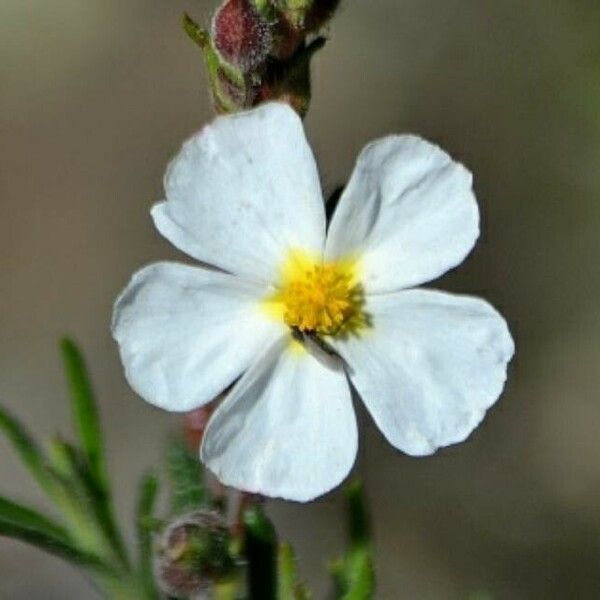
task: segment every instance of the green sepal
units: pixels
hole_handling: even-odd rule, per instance
[[[276,4],[288,22],[292,24],[296,28],[301,30],[305,28],[307,16],[309,12],[317,0],[277,0]]]
[[[245,107],[248,94],[248,84],[242,71],[221,57],[214,45],[208,32],[199,26],[188,14],[184,13],[182,25],[184,30],[190,39],[202,49],[211,90],[217,112],[222,113],[230,113],[239,111]]]
[[[333,16],[340,4],[340,0],[255,0],[255,4],[260,4],[262,8],[262,12],[266,14],[269,9],[276,9],[282,17],[286,21],[296,29],[302,32],[304,35],[316,33],[326,25]]]

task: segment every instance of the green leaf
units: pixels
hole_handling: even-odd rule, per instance
[[[103,554],[113,553],[117,560],[125,566],[128,566],[128,560],[124,545],[115,521],[111,506],[104,489],[100,489],[89,468],[86,458],[79,450],[61,439],[55,439],[52,445],[52,455],[55,467],[67,488],[69,494],[66,500],[68,502],[67,513],[71,517],[77,532],[81,534],[87,545],[101,544],[104,549]],[[73,497],[77,503],[73,507]],[[98,535],[102,536],[103,540],[98,540]]]
[[[61,349],[67,380],[69,386],[74,422],[83,453],[63,442],[64,457],[70,462],[71,471],[81,484],[87,495],[99,525],[118,558],[125,565],[129,564],[125,549],[115,520],[107,477],[98,409],[84,358],[76,345],[72,340],[66,338],[61,341]]]
[[[53,488],[52,478],[47,469],[47,463],[45,457],[34,441],[19,422],[6,411],[0,407],[0,428],[6,435],[24,464],[38,483],[46,492],[51,493]]]
[[[24,541],[79,565],[84,565],[103,570],[108,569],[97,556],[83,551],[76,546],[65,529],[34,510],[0,496],[0,534]]]
[[[182,20],[183,29],[191,40],[204,50],[210,42],[210,38],[208,32],[203,29],[186,13],[184,13]]]
[[[312,596],[308,590],[298,579],[295,554],[290,544],[282,544],[279,549],[278,564],[278,600],[309,600]]]
[[[277,536],[273,525],[260,506],[255,505],[248,508],[244,513],[245,537],[245,552],[248,563],[248,589],[250,598],[264,600],[275,600],[277,591]]]
[[[136,517],[137,525],[137,532],[139,552],[140,568],[141,575],[146,592],[148,598],[157,598],[158,596],[155,586],[152,567],[152,534],[154,521],[153,514],[159,487],[159,483],[157,477],[152,473],[148,473],[142,479],[140,483]]]
[[[72,408],[76,431],[80,440],[83,451],[89,464],[89,470],[98,488],[107,490],[107,480],[105,467],[99,418],[96,402],[83,356],[73,341],[64,338],[61,343],[61,349],[65,370],[70,392]]]
[[[179,515],[185,512],[196,509],[206,504],[208,499],[203,480],[203,474],[198,457],[192,454],[183,440],[179,438],[173,438],[169,444],[167,455],[167,466],[172,489],[171,502],[171,515]]]
[[[65,529],[61,526],[54,523],[42,515],[31,509],[10,500],[4,497],[0,496],[0,521],[12,523],[24,529],[34,530],[49,537],[53,537],[60,541],[67,542],[69,538]]]

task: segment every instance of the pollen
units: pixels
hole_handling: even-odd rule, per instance
[[[355,324],[358,316],[362,313],[363,297],[360,286],[356,281],[356,265],[353,261],[325,262],[311,259],[304,255],[294,252],[286,262],[283,269],[282,284],[274,299],[280,304],[281,314],[285,323],[291,328],[296,329],[304,333],[312,333],[320,335],[334,335]]]

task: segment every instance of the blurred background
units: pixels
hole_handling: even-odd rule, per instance
[[[415,132],[439,143],[473,170],[483,214],[484,235],[466,265],[434,285],[484,296],[506,314],[518,343],[506,393],[467,443],[422,460],[405,457],[388,446],[364,414],[358,471],[365,480],[372,509],[377,555],[378,599],[469,599],[486,590],[495,598],[600,598],[600,234],[600,6],[596,0],[345,0],[331,29],[329,43],[315,61],[313,104],[306,123],[328,190],[345,181],[363,144],[389,132]],[[126,385],[109,329],[112,301],[136,268],[158,259],[185,259],[155,232],[147,210],[161,195],[163,169],[184,138],[212,117],[200,52],[179,30],[184,9],[206,24],[216,3],[202,0],[0,0],[0,401],[23,419],[37,435],[71,434],[57,339],[66,333],[75,337],[85,350],[99,395],[120,517],[131,525],[136,479],[143,469],[160,463],[166,434],[178,426],[178,419],[145,405]],[[344,528],[341,493],[335,492],[308,506],[271,501],[269,508],[283,538],[297,546],[302,574],[322,598],[327,589],[326,560],[343,548]],[[0,599],[96,598],[80,574],[60,561],[17,542],[0,539]],[[43,501],[4,440],[0,438],[0,491],[41,508]]]

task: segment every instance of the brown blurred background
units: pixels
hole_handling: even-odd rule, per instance
[[[314,100],[307,124],[327,190],[344,181],[360,148],[369,140],[393,131],[418,133],[441,144],[473,169],[484,220],[484,236],[465,266],[435,285],[485,296],[507,315],[519,345],[505,396],[467,443],[423,460],[407,458],[389,447],[365,417],[358,469],[367,483],[376,537],[379,599],[469,599],[486,590],[496,598],[600,598],[600,265],[600,7],[597,0],[346,0],[331,29],[331,40],[315,63]],[[160,198],[163,169],[184,138],[211,117],[201,57],[178,27],[183,9],[207,23],[214,2],[203,0],[0,0],[0,399],[40,435],[69,431],[69,418],[56,342],[65,333],[75,336],[87,354],[98,390],[121,519],[130,523],[137,475],[160,460],[165,435],[178,420],[143,403],[127,388],[109,331],[112,302],[133,271],[147,262],[180,256],[154,230],[147,209]],[[268,506],[284,537],[297,545],[303,574],[322,597],[327,588],[326,559],[342,549],[344,527],[339,491],[307,506],[273,502]],[[0,543],[0,599],[95,598],[83,578],[70,567],[27,546],[2,539]],[[0,492],[40,507],[44,503],[4,440],[0,439]]]

